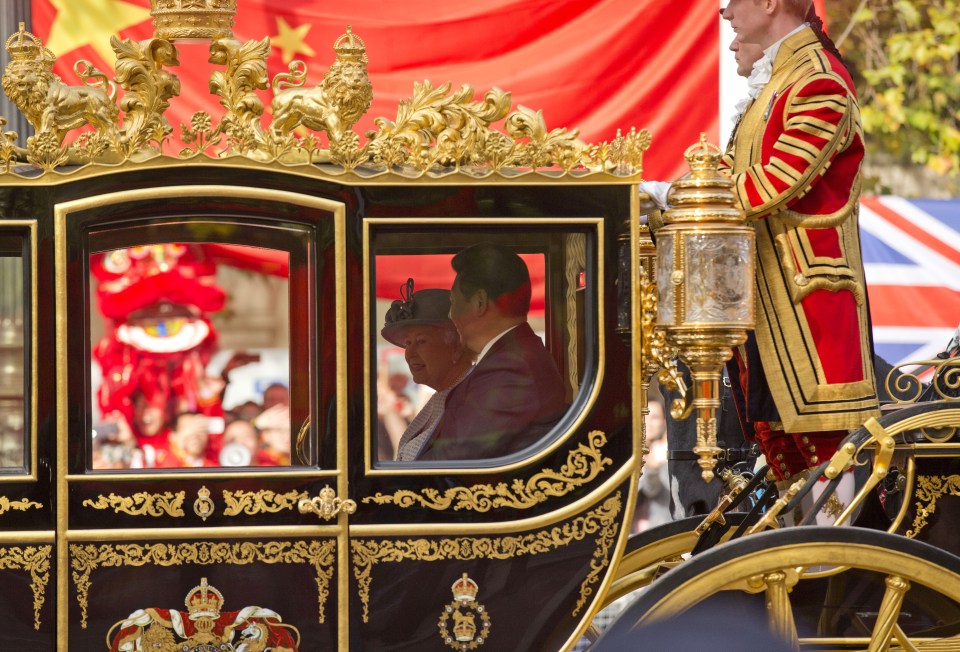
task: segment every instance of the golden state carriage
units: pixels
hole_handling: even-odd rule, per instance
[[[948,544],[932,547],[916,540],[950,526],[946,496],[956,495],[956,406],[945,401],[926,402],[864,425],[825,473],[873,459],[871,483],[889,482],[904,496],[888,527],[901,536],[856,528],[795,528],[741,537],[735,529],[774,527],[787,496],[757,519],[719,512],[631,539],[628,532],[641,468],[646,390],[656,373],[677,384],[672,352],[678,347],[695,376],[680,412],[696,410],[704,475],[715,473],[715,386],[728,349],[749,328],[750,236],[725,198],[712,149],[702,142],[687,152],[693,170],[676,189],[684,211],[668,232],[679,252],[689,236],[708,234],[725,249],[701,270],[725,286],[713,293],[681,255],[657,263],[637,187],[650,135],[635,130],[591,146],[566,129],[548,129],[539,112],[511,105],[509,93],[419,84],[393,120],[382,118],[363,141],[351,128],[370,103],[363,40],[349,29],[334,43],[335,61],[318,87],[303,88],[305,63],[273,79],[272,121],[264,127],[267,42],[232,39],[233,1],[154,2],[156,36],[144,42],[113,39],[115,79],[80,62],[83,85],[70,86],[51,72],[55,56],[23,26],[8,39],[3,88],[35,130],[22,147],[10,131],[0,140],[1,351],[0,602],[11,615],[0,634],[4,649],[141,650],[557,650],[572,648],[602,605],[656,578],[617,629],[682,611],[689,603],[729,587],[766,595],[776,632],[800,642],[857,649],[947,649],[956,633],[960,570]],[[446,278],[452,253],[477,242],[503,243],[524,257],[537,279],[535,324],[564,380],[568,411],[539,443],[502,458],[445,462],[394,462],[378,432],[378,382],[392,359],[376,336],[383,322],[378,290],[398,266],[423,278]],[[134,417],[138,393],[191,404],[215,424],[206,389],[219,350],[283,352],[263,377],[280,376],[290,394],[271,457],[223,457],[184,469],[126,451],[103,420],[106,407]],[[843,575],[827,565],[880,572],[888,587],[873,614],[859,617],[860,641],[839,626],[810,635],[794,612],[805,585]],[[162,152],[172,127],[163,114],[179,92],[177,40],[210,40],[210,90],[221,100],[222,116],[199,113],[182,130],[186,148],[173,157]],[[693,294],[715,304],[710,319],[693,318],[680,301]],[[904,595],[931,607],[917,623],[905,622]],[[680,563],[696,546],[701,531],[726,542]],[[673,271],[657,296],[656,265]],[[946,364],[936,377],[955,386],[955,368]],[[657,319],[657,300],[673,312]],[[222,376],[236,378],[222,359]]]

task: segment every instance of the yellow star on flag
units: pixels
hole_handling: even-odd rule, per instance
[[[120,0],[50,0],[57,13],[45,45],[59,57],[78,48],[90,46],[107,62],[114,63],[116,55],[110,44],[110,37],[116,35],[121,31],[151,18],[149,9]]]
[[[278,34],[270,37],[272,46],[280,48],[283,63],[288,64],[298,52],[303,54],[307,57],[311,57],[316,53],[305,41],[306,36],[312,26],[308,24],[293,28],[288,24],[284,18],[277,16],[277,24]]]

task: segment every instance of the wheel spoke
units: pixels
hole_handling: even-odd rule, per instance
[[[789,644],[793,650],[799,650],[799,642],[787,582],[787,574],[783,571],[774,571],[764,575],[764,581],[766,585],[766,603],[769,623],[771,632]]]
[[[893,632],[898,620],[905,595],[911,586],[907,580],[895,575],[889,575],[885,579],[886,589],[879,610],[876,622],[871,637],[871,642],[867,652],[886,652],[890,645]]]
[[[920,652],[918,648],[910,641],[908,636],[902,629],[899,624],[896,624],[893,633],[902,648],[906,652]]]

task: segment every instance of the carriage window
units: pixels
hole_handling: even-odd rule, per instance
[[[129,247],[115,236],[101,238],[99,244],[112,244],[111,249],[92,246],[89,258],[90,282],[91,439],[90,466],[94,469],[163,469],[209,467],[282,467],[308,463],[296,444],[298,431],[309,424],[310,400],[308,301],[302,301],[303,332],[291,332],[291,295],[300,296],[310,285],[307,272],[290,273],[292,268],[303,269],[302,251],[206,242],[163,241]],[[99,241],[93,233],[90,245]]]
[[[27,319],[25,315],[24,272],[24,259],[21,253],[22,242],[20,238],[2,237],[0,241],[0,469],[22,469],[26,463],[27,395],[25,380],[26,363]]]
[[[383,228],[375,237],[374,281],[377,304],[375,328],[377,347],[371,377],[375,376],[376,416],[371,418],[371,436],[378,461],[458,462],[503,457],[525,449],[542,440],[563,417],[578,392],[584,373],[585,293],[587,272],[587,233],[566,231],[436,234],[393,233]]]

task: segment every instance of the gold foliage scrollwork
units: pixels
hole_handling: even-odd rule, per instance
[[[426,561],[493,559],[510,559],[526,555],[537,555],[562,548],[576,541],[581,541],[592,535],[596,535],[596,546],[590,564],[590,570],[580,586],[579,598],[573,611],[574,617],[584,608],[603,572],[609,565],[611,552],[619,530],[617,518],[622,508],[621,497],[619,493],[604,501],[602,505],[574,519],[551,528],[530,533],[499,537],[465,537],[434,539],[372,540],[355,539],[351,543],[354,576],[357,582],[363,610],[362,621],[369,622],[369,603],[372,581],[372,569],[375,564],[409,560]]]
[[[70,544],[71,573],[81,613],[80,626],[86,630],[89,593],[92,585],[91,574],[99,568],[140,567],[149,565],[167,567],[191,564],[204,566],[215,565],[288,564],[304,564],[313,567],[318,591],[318,623],[324,623],[326,602],[329,596],[329,586],[334,570],[336,541],[295,540],[291,541],[251,542],[234,543],[222,542],[159,543],[147,544]]]
[[[687,387],[677,363],[678,350],[668,344],[665,331],[657,326],[658,300],[656,279],[648,278],[645,271],[641,269],[641,314],[642,346],[644,365],[643,374],[647,383],[655,372],[660,384],[680,394],[680,398],[675,398],[669,407],[672,417],[677,420],[686,418],[692,411],[693,392],[687,392]]]
[[[390,168],[410,164],[423,172],[438,163],[442,166],[459,166],[479,163],[479,154],[486,142],[490,124],[503,118],[510,110],[510,94],[493,87],[480,102],[474,101],[474,90],[467,84],[450,96],[451,83],[436,88],[428,81],[415,84],[412,98],[401,101],[395,122],[382,117],[376,119],[377,131],[368,133],[371,138],[369,145],[372,163]]]
[[[400,490],[391,495],[377,494],[363,498],[362,503],[393,504],[402,508],[417,506],[437,510],[453,509],[486,512],[492,509],[505,507],[519,509],[528,508],[543,502],[552,497],[559,497],[594,480],[604,468],[612,463],[611,459],[603,456],[601,450],[608,440],[602,431],[591,431],[588,436],[588,443],[580,445],[568,453],[567,463],[558,470],[544,469],[525,481],[517,479],[509,486],[502,482],[494,486],[489,484],[450,488],[442,493],[432,488],[424,489],[419,493],[408,490]]]
[[[171,41],[156,38],[138,42],[127,39],[122,40],[114,36],[111,40],[111,45],[117,57],[116,70],[117,82],[127,91],[119,104],[124,113],[124,121],[120,147],[123,154],[128,157],[146,153],[151,142],[158,144],[154,153],[158,153],[162,142],[173,130],[164,114],[172,97],[179,95],[181,86],[179,77],[162,69],[166,66],[179,66],[178,53]]]
[[[182,508],[185,497],[185,491],[175,493],[167,491],[161,494],[152,494],[145,492],[139,492],[131,496],[122,496],[112,493],[107,496],[99,495],[96,500],[88,499],[82,502],[83,506],[99,510],[112,509],[116,513],[123,513],[134,516],[147,516],[160,517],[164,516],[181,517],[185,515]]]
[[[225,72],[215,71],[211,76],[209,84],[211,91],[220,97],[220,103],[227,110],[219,126],[214,132],[214,136],[223,133],[228,137],[229,149],[241,154],[254,153],[265,145],[260,119],[266,108],[255,92],[259,89],[266,89],[269,85],[266,62],[270,47],[269,37],[258,41],[249,41],[245,43],[231,39],[216,40],[212,43],[210,49],[210,63],[226,66]]]
[[[38,509],[42,509],[43,505],[37,502],[31,501],[25,498],[18,500],[11,500],[5,496],[0,496],[0,515],[1,515],[9,511],[25,511],[32,508]]]
[[[286,510],[296,510],[299,500],[310,497],[308,493],[304,491],[293,490],[282,494],[267,490],[252,492],[223,490],[223,498],[227,505],[224,511],[225,516],[235,516],[240,514],[255,515],[263,513],[276,513]]]
[[[45,592],[49,579],[50,563],[52,555],[52,546],[48,545],[40,546],[14,547],[0,547],[0,569],[7,570],[23,570],[30,573],[33,596],[34,618],[34,630],[39,630],[41,625],[40,612],[45,600]]]
[[[953,475],[949,476],[917,476],[917,485],[914,495],[917,500],[916,504],[917,510],[911,529],[906,532],[905,536],[912,538],[918,535],[920,531],[927,523],[927,519],[935,512],[937,503],[942,496],[947,495],[960,497],[960,475]]]

